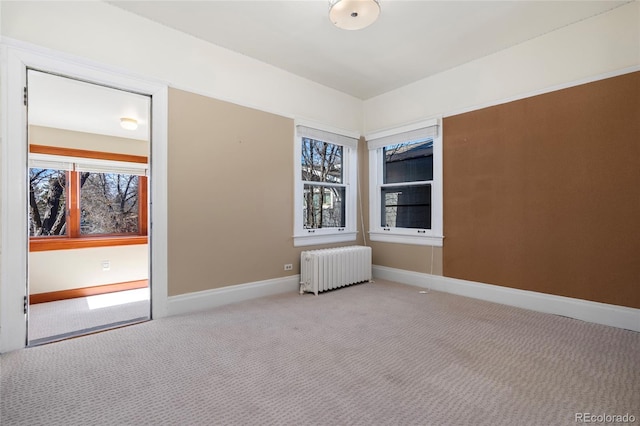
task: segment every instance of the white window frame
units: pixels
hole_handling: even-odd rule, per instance
[[[369,134],[366,138],[369,150],[369,207],[370,221],[369,238],[373,241],[418,245],[424,245],[442,247],[443,243],[443,213],[442,150],[442,117],[437,117],[382,131]],[[383,148],[388,145],[413,141],[423,140],[414,136],[429,128],[436,131],[433,140],[433,181],[429,182],[431,186],[431,206],[432,210],[431,229],[423,229],[388,227],[381,227],[381,189],[383,181]]]
[[[357,207],[357,145],[359,137],[356,133],[333,128],[313,122],[297,119],[295,121],[294,162],[294,247],[355,241],[357,237],[356,211]],[[342,160],[343,174],[343,179],[345,190],[345,226],[340,228],[304,229],[303,208],[304,204],[303,193],[305,183],[302,179],[302,167],[301,162],[303,137],[308,137],[344,147],[343,148]]]

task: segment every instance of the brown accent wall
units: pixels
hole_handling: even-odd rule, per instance
[[[445,276],[630,307],[640,308],[640,72],[625,75],[446,118],[444,122],[444,246],[443,267]]]
[[[168,292],[169,296],[299,274],[300,251],[332,246],[293,247],[293,210],[294,166],[293,159],[294,123],[291,119],[171,88],[169,92],[168,203]],[[283,271],[283,264],[293,263],[294,271]]]

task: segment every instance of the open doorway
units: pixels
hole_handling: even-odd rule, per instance
[[[149,253],[148,232],[151,99],[147,96],[29,69],[27,73],[28,122],[28,224],[29,242],[28,265],[28,343],[32,346],[150,319]]]

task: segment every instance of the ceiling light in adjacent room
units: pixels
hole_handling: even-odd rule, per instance
[[[132,118],[128,118],[124,117],[120,119],[122,129],[123,128],[129,130],[136,130],[138,126],[138,121]]]
[[[357,30],[365,28],[375,22],[380,13],[380,6],[377,0],[330,0],[330,5],[329,16],[332,23],[339,28],[349,30]]]

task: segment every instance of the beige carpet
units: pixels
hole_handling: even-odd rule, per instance
[[[9,353],[1,356],[0,389],[0,424],[5,425],[219,425],[550,425],[575,424],[575,413],[630,414],[640,419],[640,334],[633,332],[436,292],[421,295],[418,288],[380,281],[336,290],[319,296],[288,294],[231,305],[198,314],[162,319],[93,335]]]

